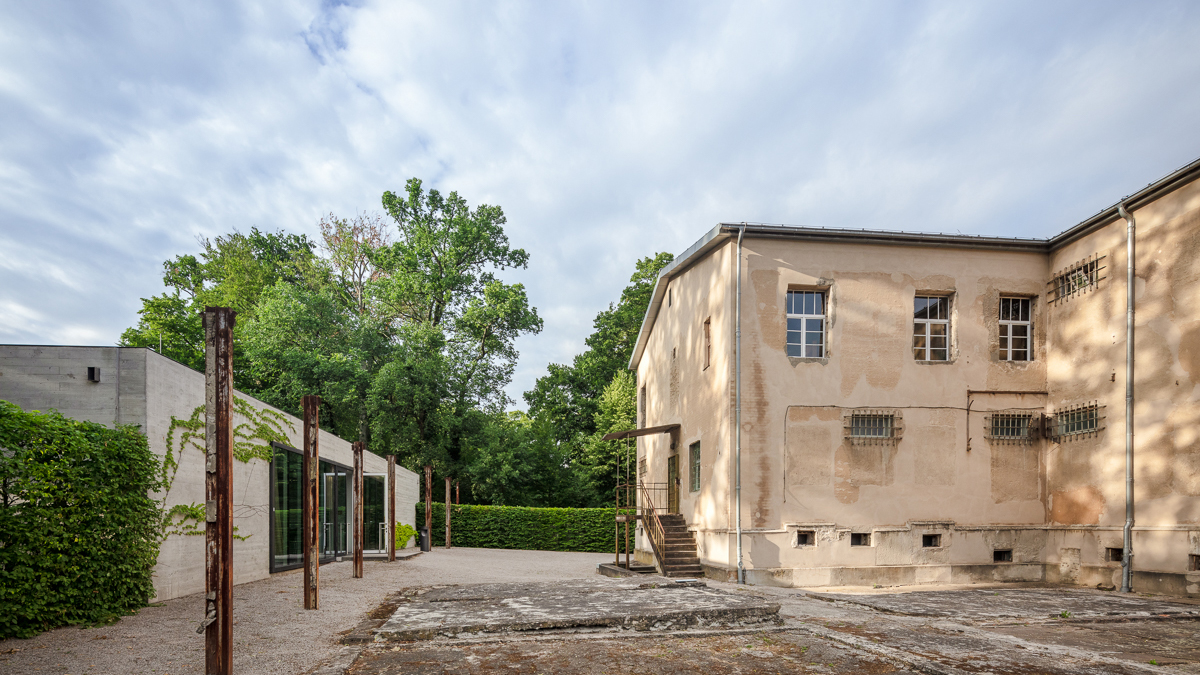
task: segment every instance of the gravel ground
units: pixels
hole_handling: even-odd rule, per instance
[[[321,566],[321,610],[308,612],[302,608],[301,569],[279,574],[263,580],[234,587],[234,670],[241,675],[290,675],[306,672],[336,653],[338,633],[354,628],[367,612],[379,605],[389,593],[402,588],[435,584],[565,580],[596,577],[596,564],[610,560],[610,554],[572,553],[459,548],[434,551],[393,563],[366,561],[363,579],[352,579],[350,561]],[[185,675],[203,672],[203,637],[195,632],[203,611],[202,593],[148,607],[109,626],[86,629],[68,627],[48,632],[28,640],[11,639],[0,641],[0,674],[76,675],[111,674]]]

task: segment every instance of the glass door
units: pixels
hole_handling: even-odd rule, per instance
[[[364,474],[363,481],[363,524],[364,536],[363,547],[364,553],[373,554],[386,554],[387,548],[386,478],[386,474]]]
[[[350,511],[349,476],[346,467],[320,461],[319,510],[318,520],[320,537],[319,547],[323,559],[346,555],[348,550],[348,536],[350,525],[348,515]]]

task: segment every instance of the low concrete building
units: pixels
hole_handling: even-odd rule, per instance
[[[157,601],[205,591],[205,567],[203,505],[205,498],[204,459],[204,375],[145,348],[0,345],[0,397],[27,410],[56,410],[70,418],[106,424],[136,424],[146,433],[151,450],[164,459],[169,488],[159,496],[170,518],[154,575]],[[300,501],[302,421],[235,390],[233,486],[234,584],[262,579],[272,573],[301,567]],[[323,430],[318,441],[321,464],[319,519],[322,562],[333,561],[353,550],[352,514],[352,444]],[[364,550],[368,556],[385,555],[389,533],[386,528],[387,460],[367,451],[364,455]],[[418,475],[397,465],[395,492],[396,523],[415,526],[415,505],[418,500]]]
[[[671,432],[638,438],[638,473],[657,510],[682,513],[695,537],[700,561],[711,576],[732,577],[737,567],[737,335],[741,333],[741,557],[751,583],[805,586],[1030,580],[1119,587],[1125,515],[1126,277],[1126,223],[1113,206],[1047,240],[732,224],[714,227],[660,274],[629,368],[637,370],[640,427],[670,426]],[[1200,160],[1125,199],[1136,220],[1136,304],[1134,589],[1200,595],[1200,183]],[[639,535],[639,560],[653,562],[652,546]]]

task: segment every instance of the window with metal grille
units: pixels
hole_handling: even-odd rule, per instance
[[[701,447],[700,442],[694,442],[690,447],[689,467],[690,491],[695,492],[700,490],[701,460]]]
[[[994,440],[1024,441],[1032,439],[1035,435],[1036,428],[1033,422],[1033,414],[1028,412],[995,412],[990,414],[987,425],[988,430],[987,437]]]
[[[826,348],[825,326],[826,322],[826,297],[823,291],[788,291],[786,300],[787,334],[787,355],[794,357],[821,358],[825,356]]]
[[[1032,356],[1031,331],[1031,298],[1001,297],[1000,301],[999,322],[999,331],[1000,361],[1030,361]]]
[[[947,361],[949,353],[949,336],[950,332],[949,309],[950,298],[935,296],[916,296],[914,303],[914,335],[913,342],[914,358],[919,361]]]
[[[852,438],[892,438],[894,416],[883,414],[852,414],[850,425],[850,433]]]
[[[638,459],[638,475],[639,479],[643,479],[646,475],[647,471],[647,461],[645,457]]]
[[[1102,277],[1100,272],[1104,269],[1100,262],[1102,255],[1083,261],[1078,262],[1055,275],[1050,283],[1050,294],[1051,302],[1056,302],[1087,291],[1096,287]]]
[[[1054,420],[1056,436],[1067,437],[1098,432],[1101,428],[1101,418],[1099,405],[1094,404],[1087,404],[1055,412]]]

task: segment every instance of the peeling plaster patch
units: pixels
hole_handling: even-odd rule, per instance
[[[919,430],[919,435],[910,433],[908,445],[913,446],[915,476],[914,481],[916,485],[929,486],[954,486],[956,474],[956,442],[958,434],[954,419],[954,411],[930,411],[928,424]]]
[[[1086,486],[1072,489],[1056,491],[1051,494],[1051,522],[1058,524],[1098,524],[1106,502],[1100,490],[1093,486]]]
[[[750,273],[751,284],[754,288],[755,297],[758,302],[758,319],[760,334],[755,342],[770,351],[784,353],[786,344],[785,311],[782,300],[779,296],[779,278],[780,274],[778,270],[755,270]]]
[[[893,445],[857,445],[844,442],[835,454],[835,496],[843,503],[854,503],[859,498],[859,486],[866,485],[886,486],[892,484],[894,479],[893,462],[896,449]]]
[[[1039,450],[1035,445],[1013,444],[996,444],[991,446],[991,495],[994,503],[1039,499],[1040,455]]]
[[[793,408],[788,411],[786,434],[787,466],[786,480],[788,486],[829,485],[833,474],[833,449],[839,445],[842,431],[841,411],[835,408]]]

